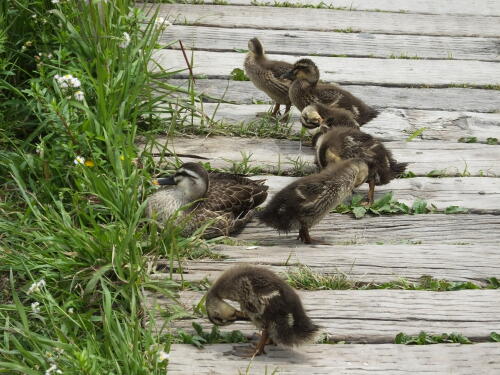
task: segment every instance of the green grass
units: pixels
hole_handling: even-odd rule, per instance
[[[458,333],[453,333],[449,334],[445,333],[438,335],[432,335],[422,331],[417,335],[407,335],[402,332],[398,334],[395,338],[395,344],[414,345],[425,345],[445,343],[453,343],[468,344],[472,344],[470,339]]]
[[[441,291],[452,291],[468,289],[496,289],[500,288],[500,283],[497,278],[493,277],[486,280],[486,285],[481,285],[470,282],[455,282],[447,280],[438,279],[425,275],[420,277],[418,281],[410,281],[406,279],[401,279],[383,283],[370,283],[355,281],[349,278],[348,274],[338,271],[332,274],[319,273],[307,266],[303,265],[299,265],[298,267],[292,268],[286,273],[286,281],[293,287],[297,289],[308,290],[337,290],[360,289],[385,289],[408,290],[423,290],[440,292]]]
[[[0,4],[1,15],[9,8],[9,18],[0,18],[0,183],[0,368],[8,374],[39,374],[51,370],[70,374],[164,374],[168,361],[166,355],[174,338],[169,332],[155,329],[154,320],[143,307],[143,290],[152,290],[171,297],[182,286],[170,278],[158,280],[149,277],[158,258],[167,259],[170,272],[179,267],[181,259],[214,256],[200,237],[182,238],[181,229],[169,221],[161,231],[155,221],[144,218],[145,199],[151,190],[151,176],[158,171],[149,151],[160,126],[159,115],[174,125],[182,116],[194,118],[201,116],[193,110],[197,95],[190,88],[190,101],[180,100],[172,95],[180,90],[163,82],[174,73],[160,70],[152,72],[147,69],[163,26],[155,24],[155,11],[150,12],[153,21],[146,23],[144,14],[129,0],[106,2],[63,2],[11,0]],[[146,151],[136,148],[137,135],[145,135]]]

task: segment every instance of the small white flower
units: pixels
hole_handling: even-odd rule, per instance
[[[43,144],[41,143],[37,145],[36,148],[36,152],[37,154],[41,154],[43,152],[44,148]]]
[[[54,4],[57,4],[61,1],[59,0],[52,0],[50,1]]]
[[[131,39],[129,34],[126,32],[123,33],[122,41],[119,45],[120,48],[124,49],[128,47],[130,43]]]
[[[30,286],[30,287],[27,292],[27,294],[30,294],[35,292],[39,292],[41,288],[46,286],[45,280],[43,279],[39,280],[41,281],[35,282]]]
[[[71,79],[69,79],[69,85],[72,87],[77,88],[81,86],[81,83],[79,79],[74,77],[71,77]]]
[[[40,308],[39,307],[40,303],[38,302],[34,302],[31,304],[31,308],[33,312],[34,313],[36,314],[40,312]]]
[[[81,90],[74,92],[74,99],[78,101],[83,101],[84,99],[84,95],[83,91],[79,91]]]
[[[68,312],[69,314],[73,314],[74,313],[74,309],[75,308],[72,307],[68,308]]]
[[[53,54],[52,53],[48,53],[47,56],[49,59],[53,57]]]
[[[74,164],[76,165],[81,164],[79,165],[84,165],[85,163],[85,158],[81,156],[77,156],[74,160]]]
[[[170,356],[169,353],[167,353],[163,351],[159,351],[158,354],[158,362],[161,362],[169,359]]]
[[[53,373],[58,374],[62,374],[62,371],[58,369],[56,365],[54,364],[53,364],[49,367],[50,368],[46,370],[45,375],[51,375]]]
[[[172,25],[172,23],[168,21],[169,20],[165,17],[157,17],[155,23],[158,26],[165,28]]]

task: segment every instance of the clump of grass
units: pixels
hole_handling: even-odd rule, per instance
[[[337,290],[354,289],[357,284],[350,280],[346,274],[340,272],[330,275],[318,273],[314,271],[309,267],[304,265],[301,265],[293,270],[287,272],[286,277],[287,277],[286,281],[293,287],[297,289],[310,290]]]
[[[470,339],[458,333],[453,333],[449,334],[445,333],[438,335],[432,335],[422,331],[417,335],[407,335],[402,332],[395,336],[395,344],[414,345],[425,345],[445,343],[453,343],[468,344],[472,344]]]
[[[237,81],[250,81],[250,80],[243,70],[240,68],[234,68],[231,72],[230,76],[232,80]]]

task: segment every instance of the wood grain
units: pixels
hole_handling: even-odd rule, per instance
[[[259,375],[271,373],[293,375],[329,375],[333,374],[346,375],[379,374],[387,375],[438,374],[469,375],[473,374],[494,375],[500,373],[500,364],[497,359],[500,355],[500,345],[496,343],[483,343],[471,345],[444,344],[421,346],[410,346],[390,344],[376,345],[307,345],[294,350],[269,346],[266,350],[269,354],[250,360],[232,356],[233,344],[218,344],[199,349],[191,345],[176,344],[171,347],[169,366],[169,374],[185,375],[190,374],[217,375],[238,374]]]
[[[489,112],[500,112],[500,90],[493,90],[462,88],[422,88],[345,85],[344,88],[368,103],[379,108],[421,109],[430,110]],[[216,79],[202,79],[196,81],[196,90],[200,93],[204,93],[212,97],[219,98],[238,104],[252,104],[256,101],[271,103],[270,98],[264,93],[256,88],[251,82]],[[187,79],[173,79],[168,81],[170,84],[182,87],[187,87]],[[204,99],[208,102],[214,99]]]
[[[160,4],[160,16],[166,17],[178,24],[189,24],[201,26],[216,26],[230,28],[283,29],[325,31],[345,30],[352,32],[358,32],[392,34],[407,34],[428,35],[498,37],[500,33],[500,25],[497,18],[484,16],[436,15],[396,13],[334,10],[328,9],[289,8],[285,7],[236,6]]]
[[[329,57],[319,56],[307,56],[314,60],[321,72],[322,80],[344,84],[366,84],[389,85],[423,85],[444,86],[454,84],[481,86],[500,84],[500,64],[492,62],[461,60],[419,60]],[[195,75],[202,75],[213,78],[228,78],[235,68],[242,68],[245,55],[241,53],[200,51],[193,51],[193,70]],[[180,50],[156,50],[152,57],[164,68],[174,71],[186,69],[186,63]],[[269,58],[287,61],[292,63],[300,58],[298,56],[282,55],[270,55]],[[177,76],[187,76],[187,72]],[[153,71],[158,68],[152,66]]]
[[[495,138],[500,139],[500,113],[487,113],[415,110],[409,110],[390,108],[382,109],[380,115],[363,126],[362,130],[385,141],[404,141],[417,130],[423,130],[421,134],[414,138],[411,142],[417,142],[421,140],[430,141],[444,141],[457,143],[460,138],[467,137],[476,137],[477,142],[486,142],[487,138]],[[241,127],[241,123],[248,124],[257,120],[256,114],[268,111],[271,105],[244,105],[205,103],[198,106],[206,115],[215,120],[219,120],[236,128]],[[292,111],[291,126],[294,134],[301,134],[300,112],[294,107]]]
[[[487,341],[491,332],[500,330],[500,290],[484,290],[465,290],[448,292],[411,291],[403,290],[358,290],[298,291],[305,309],[313,321],[334,341],[345,341],[355,343],[393,343],[396,335],[402,331],[407,334],[417,334],[423,330],[431,334],[458,332],[476,341]],[[181,292],[180,301],[188,309],[198,304],[204,294],[202,292]],[[257,330],[252,324],[245,322],[238,322],[229,326],[221,327],[223,331],[238,330],[250,335]],[[154,310],[159,311],[172,302],[152,293],[148,298],[148,306]],[[175,327],[182,329],[190,329],[192,321],[196,321],[208,329],[213,325],[206,319],[187,319],[175,322]],[[157,319],[156,324],[161,325],[161,320]]]
[[[248,164],[253,167],[257,167],[266,172],[277,174],[285,172],[292,173],[298,169],[302,172],[310,172],[314,170],[313,162],[314,157],[312,148],[295,141],[264,138],[234,138],[218,136],[210,137],[175,138],[170,141],[166,138],[157,138],[158,144],[167,143],[169,151],[185,154],[200,155],[207,158],[213,167],[222,168],[227,168],[232,165],[232,161],[241,162],[244,154],[251,156]],[[472,176],[491,175],[500,175],[500,147],[487,145],[430,141],[412,142],[395,142],[390,143],[389,147],[398,161],[409,163],[408,170],[419,176],[424,176],[434,170],[439,170],[442,175],[454,175],[466,172]],[[152,151],[160,152],[162,148],[157,145]]]
[[[320,0],[292,0],[287,2],[293,4],[312,6],[326,6],[331,5],[338,9],[343,8],[347,10],[357,11],[358,10],[396,12],[433,14],[450,14],[471,15],[500,16],[500,6],[498,2],[494,0],[456,0],[450,1],[420,0],[418,1],[410,0],[336,0],[331,2]],[[252,5],[252,0],[231,0],[227,5]],[[268,4],[273,5],[275,1],[264,1],[258,3],[262,5]],[[205,0],[205,4],[214,3],[214,0]]]
[[[313,55],[322,56],[343,55],[353,57],[375,57],[384,58],[395,57],[445,59],[500,61],[498,50],[500,39],[489,38],[453,37],[440,37],[413,35],[399,35],[356,33],[343,33],[308,31],[276,30],[260,30],[257,35],[268,53],[298,55]],[[167,43],[177,40],[182,40],[184,45],[189,48],[216,51],[233,52],[235,48],[246,49],[248,40],[256,36],[256,31],[252,29],[232,29],[229,34],[227,28],[175,25],[166,29],[161,38],[162,42]],[[171,48],[180,48],[178,44],[174,43]]]
[[[401,278],[417,282],[423,275],[453,281],[469,281],[486,286],[485,280],[500,275],[500,248],[492,244],[461,245],[441,244],[386,244],[381,240],[380,244],[358,245],[304,245],[299,242],[289,246],[283,244],[270,247],[260,246],[234,246],[218,245],[213,250],[217,253],[225,256],[224,260],[207,259],[190,262],[183,267],[183,280],[200,281],[206,278],[212,282],[225,270],[236,264],[258,264],[281,274],[296,270],[296,266],[305,265],[320,274],[337,275],[341,273],[346,275],[349,280],[371,283],[380,283],[396,281]],[[155,274],[154,279],[166,278],[164,274]]]
[[[357,244],[374,244],[378,242],[386,244],[408,243],[437,244],[498,244],[498,228],[500,228],[500,215],[470,215],[466,214],[456,215],[434,214],[385,216],[377,217],[365,217],[358,220],[346,215],[334,214],[329,214],[316,226],[311,230],[311,237],[321,239],[334,245]],[[276,231],[254,221],[249,223],[237,238],[246,241],[260,245],[274,245],[287,246],[300,244],[296,239],[296,233],[278,235]]]

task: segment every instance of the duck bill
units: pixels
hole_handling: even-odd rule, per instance
[[[173,176],[169,176],[169,177],[160,178],[153,180],[153,184],[162,186],[165,185],[176,185],[176,183]]]
[[[286,79],[291,80],[293,81],[295,77],[294,78],[293,70],[291,70],[285,73],[280,76],[281,79]]]

